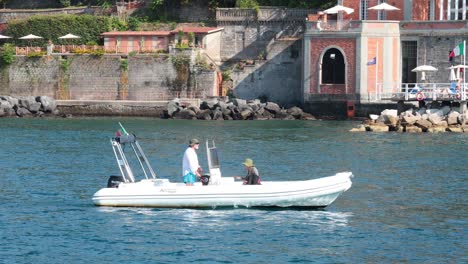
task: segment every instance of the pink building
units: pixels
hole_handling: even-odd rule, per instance
[[[135,52],[143,53],[148,52],[154,52],[160,50],[167,50],[171,33],[168,31],[114,31],[112,32],[106,32],[101,35],[104,37],[104,48],[106,52],[124,53]]]
[[[151,52],[155,52],[159,50],[163,50],[168,51],[170,43],[178,43],[179,31],[185,32],[181,43],[188,44],[188,34],[193,32],[194,36],[193,44],[197,47],[204,49],[204,52],[213,59],[219,60],[220,56],[221,40],[221,34],[224,28],[206,27],[181,27],[170,31],[118,31],[106,32],[101,35],[104,37],[104,49],[108,52],[123,53],[136,52],[140,53]]]
[[[412,1],[396,0],[342,0],[342,5],[355,9],[351,14],[325,14],[321,12],[309,15],[303,42],[304,55],[303,78],[303,100],[305,104],[313,105],[331,101],[354,102],[358,104],[366,104],[381,103],[382,95],[398,92],[406,85],[413,85],[421,79],[421,73],[411,71],[418,65],[430,64],[440,69],[447,69],[451,63],[460,64],[460,58],[455,58],[456,61],[449,62],[448,52],[464,40],[468,34],[466,24],[467,4],[465,0],[416,0]],[[433,82],[448,82],[448,72],[441,70],[430,74]],[[391,11],[378,11],[368,9],[385,2],[399,9]]]

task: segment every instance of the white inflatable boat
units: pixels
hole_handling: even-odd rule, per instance
[[[218,161],[217,150],[213,142],[206,142],[207,153],[210,175],[202,178],[202,182],[198,182],[193,186],[187,186],[183,183],[173,183],[166,179],[160,179],[156,177],[154,172],[134,135],[128,134],[110,139],[122,176],[110,176],[108,186],[97,191],[92,199],[96,206],[141,207],[186,208],[247,207],[283,207],[322,208],[328,206],[353,185],[351,179],[353,175],[349,172],[343,172],[332,176],[302,181],[262,181],[261,185],[245,185],[240,181],[234,181],[234,177],[222,177]],[[123,149],[123,144],[132,149],[142,169],[145,179],[136,181],[132,170]]]

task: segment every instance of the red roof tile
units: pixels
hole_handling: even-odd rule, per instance
[[[181,28],[177,28],[171,31],[171,33],[176,33],[180,31],[181,30],[185,33],[193,32],[194,33],[211,33],[222,30],[225,28],[209,27],[179,27]]]
[[[101,34],[104,36],[167,36],[171,34],[171,32],[167,31],[113,31],[111,32],[107,32]]]

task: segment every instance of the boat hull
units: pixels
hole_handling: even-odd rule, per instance
[[[328,177],[305,181],[264,182],[260,185],[244,185],[240,182],[235,182],[228,177],[219,185],[206,185],[186,186],[180,183],[171,183],[167,180],[145,180],[134,183],[121,183],[118,188],[104,188],[95,193],[93,197],[94,204],[98,206],[148,207],[169,208],[194,208],[243,207],[325,207],[329,205],[352,185],[351,179],[352,173],[347,172]]]

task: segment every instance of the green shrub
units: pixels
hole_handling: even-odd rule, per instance
[[[27,57],[32,58],[38,58],[43,56],[46,55],[46,52],[42,51],[32,51],[28,53],[27,56]]]
[[[71,1],[69,0],[60,0],[60,4],[64,7],[69,7],[71,5]]]
[[[3,66],[8,65],[12,63],[16,60],[15,54],[16,54],[14,45],[9,43],[7,43],[3,45],[3,46],[0,50],[0,66]]]
[[[128,59],[122,59],[121,61],[121,65],[120,65],[122,70],[124,71],[128,71]]]
[[[194,32],[189,32],[188,35],[188,41],[189,45],[193,44],[194,42],[195,36]]]
[[[45,46],[48,40],[52,40],[53,43],[62,43],[67,44],[71,43],[79,45],[91,42],[102,44],[103,40],[100,35],[104,32],[110,31],[114,29],[119,30],[126,30],[126,24],[116,18],[102,16],[82,15],[40,15],[34,16],[27,19],[15,20],[10,21],[5,34],[13,37],[11,40],[18,46],[29,44],[23,40],[19,40],[20,37],[30,34],[41,36],[43,39],[33,40],[30,43],[35,46]],[[60,40],[57,38],[66,34],[71,33],[80,36],[80,39],[66,40]]]

